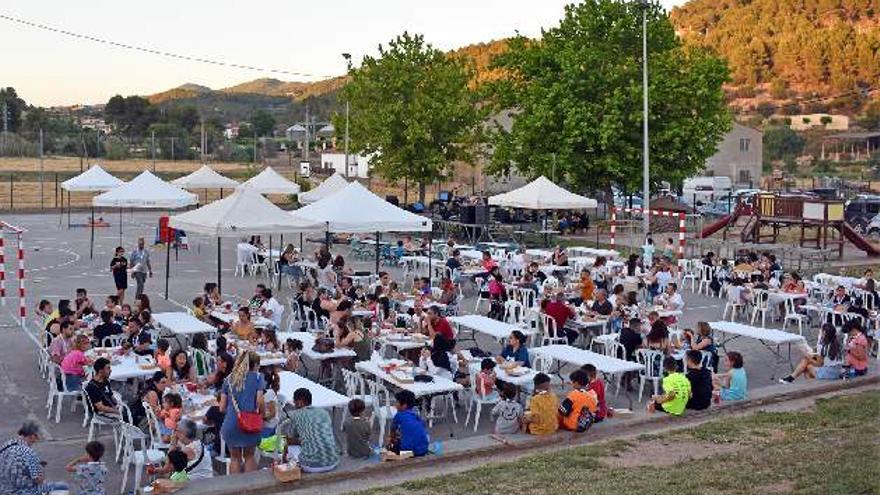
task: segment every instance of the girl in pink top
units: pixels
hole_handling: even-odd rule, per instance
[[[867,373],[868,361],[868,342],[864,333],[858,328],[854,326],[849,333],[849,339],[846,346],[846,365],[850,367],[851,373],[857,376],[865,375]]]
[[[64,374],[67,391],[77,391],[81,389],[85,374],[84,367],[91,363],[85,354],[89,347],[89,340],[87,336],[83,335],[78,335],[75,339],[73,348],[64,358],[61,363],[61,370]]]

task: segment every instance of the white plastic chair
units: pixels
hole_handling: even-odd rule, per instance
[[[769,295],[767,291],[762,289],[755,289],[753,297],[753,308],[750,323],[754,325],[759,314],[761,318],[761,328],[766,328],[766,317],[769,310]]]
[[[145,411],[148,425],[148,431],[150,439],[150,449],[167,450],[170,445],[162,439],[159,427],[159,420],[152,408],[147,402],[142,402],[142,405]]]
[[[489,303],[489,298],[483,296],[484,293],[488,292],[488,284],[484,281],[478,288],[474,311],[475,314],[479,314],[481,306],[485,302]]]
[[[125,494],[129,468],[134,467],[134,486],[135,490],[139,490],[141,486],[141,480],[142,474],[146,465],[152,465],[160,463],[165,459],[165,453],[158,449],[148,448],[146,444],[147,438],[145,434],[138,428],[128,423],[120,422],[119,427],[122,446],[122,465],[123,477],[120,492]]]
[[[88,426],[88,442],[94,439],[96,430],[103,426],[105,427],[110,426],[113,430],[114,445],[116,445],[118,440],[117,436],[118,432],[117,427],[120,420],[106,416],[97,414],[96,415],[94,406],[89,396],[84,386],[81,393],[84,409],[83,427]],[[122,403],[121,396],[116,395],[117,404]]]
[[[361,375],[356,371],[349,370],[344,368],[340,368],[342,375],[343,383],[345,390],[345,395],[350,399],[359,399],[363,401],[366,407],[373,407],[373,397],[367,389],[367,387]],[[344,422],[348,413],[347,406],[343,411],[342,421]]]
[[[464,426],[467,427],[468,422],[472,409],[474,412],[474,432],[476,432],[478,427],[480,414],[483,406],[493,406],[499,402],[500,397],[497,393],[493,396],[486,396],[478,390],[477,381],[478,372],[476,368],[470,368],[470,382],[472,385],[472,392],[467,411]]]
[[[712,266],[705,265],[701,265],[699,285],[698,284],[697,293],[700,294],[704,294],[709,296],[711,291],[711,284],[715,276],[716,268]]]
[[[530,288],[520,288],[519,290],[520,300],[526,308],[531,308],[535,307],[537,297],[536,296],[535,291]]]
[[[512,325],[523,326],[525,321],[525,308],[521,302],[510,299],[504,303],[504,322]]]
[[[790,298],[786,298],[784,302],[785,312],[782,329],[785,331],[789,322],[792,321],[796,322],[798,327],[799,335],[803,335],[803,331],[804,323],[808,321],[808,316],[797,312],[794,304],[794,300]]]
[[[557,344],[562,345],[567,345],[568,341],[564,334],[561,335],[557,327],[557,323],[555,319],[549,315],[541,313],[541,321],[543,330],[541,344],[543,346],[553,345]]]
[[[639,349],[636,354],[637,361],[643,368],[639,370],[639,386],[638,401],[642,401],[644,386],[647,381],[651,381],[653,385],[654,396],[659,393],[659,387],[662,376],[662,369],[663,353],[659,351],[646,349]]]
[[[374,380],[364,380],[370,391],[374,405],[371,418],[371,424],[377,420],[379,424],[379,431],[378,444],[383,446],[384,435],[387,423],[391,422],[397,411],[396,407],[392,404],[391,394],[386,388]]]
[[[63,373],[59,365],[53,362],[48,362],[48,368],[49,372],[47,378],[49,390],[47,404],[47,419],[51,418],[52,414],[53,404],[55,407],[55,419],[56,423],[60,423],[61,414],[61,410],[63,406],[63,400],[66,396],[71,398],[71,412],[75,411],[77,403],[75,398],[81,395],[81,390],[68,390],[66,381]],[[60,381],[61,388],[57,387]]]
[[[303,307],[303,311],[305,327],[307,332],[320,332],[319,319],[315,311],[310,307]]]

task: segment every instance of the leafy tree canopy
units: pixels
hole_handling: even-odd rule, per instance
[[[489,85],[495,111],[513,109],[514,118],[509,130],[496,125],[491,173],[503,173],[513,167],[530,176],[546,175],[580,189],[607,189],[616,184],[630,191],[640,188],[642,177],[642,84],[641,9],[636,3],[610,0],[589,0],[567,7],[561,24],[544,32],[539,41],[517,36],[509,42],[509,51],[495,59],[506,77]],[[656,4],[646,8],[648,21],[651,179],[654,184],[664,180],[676,184],[701,170],[707,158],[715,153],[717,143],[730,128],[732,119],[725,105],[722,84],[729,78],[725,63],[702,50],[682,48],[664,11]]]
[[[465,157],[472,148],[474,132],[481,115],[468,84],[472,77],[472,69],[459,58],[450,56],[426,43],[422,35],[411,35],[405,32],[386,45],[380,45],[378,57],[365,56],[360,67],[350,70],[350,80],[342,89],[339,102],[350,102],[350,144],[353,152],[371,155],[375,172],[390,180],[408,179],[420,185],[420,200],[424,202],[425,186],[442,177],[448,164],[453,160]],[[335,128],[341,131],[345,128],[345,113],[337,113],[333,120]]]

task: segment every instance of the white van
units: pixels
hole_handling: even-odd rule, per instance
[[[732,182],[730,178],[725,176],[719,176],[717,177],[696,177],[685,180],[683,186],[682,200],[687,203],[708,203],[718,199],[726,198],[732,191]]]

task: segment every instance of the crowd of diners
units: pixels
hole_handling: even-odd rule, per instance
[[[310,330],[333,349],[350,349],[354,357],[321,360],[317,375],[321,381],[345,394],[338,371],[375,358],[380,336],[389,331],[424,335],[426,347],[399,353],[425,373],[449,378],[492,401],[493,434],[549,434],[561,429],[581,432],[615,414],[605,399],[606,378],[590,363],[567,374],[565,390],[559,390],[548,370],[537,370],[530,385],[518,387],[497,378],[497,366],[513,363],[529,369],[535,362],[529,350],[539,344],[532,339],[558,338],[577,346],[588,332],[574,323],[600,320],[625,350],[619,358],[636,362],[638,353],[650,350],[657,359],[649,362],[662,377],[661,391],[649,398],[647,411],[679,415],[717,403],[747,399],[748,381],[743,354],[732,351],[722,355],[708,322],[682,329],[679,316],[686,306],[679,287],[687,270],[679,262],[671,239],[658,251],[649,237],[641,251],[616,264],[600,256],[573,274],[568,252],[557,245],[548,258],[528,256],[524,249],[512,249],[500,258],[486,249],[479,260],[462,260],[460,247],[452,238],[437,248],[406,236],[396,243],[400,255],[438,255],[446,273],[440,280],[418,277],[405,280],[383,270],[361,285],[342,255],[323,245],[313,253],[313,263],[302,264],[303,254],[287,245],[280,259],[281,271],[296,280],[287,309],[265,284],[258,284],[252,297],[230,302],[211,281],[192,299],[191,315],[216,327],[216,339],[197,333],[185,342],[161,335],[153,321],[149,297],[141,293],[131,304],[111,294],[99,306],[80,288],[71,300],[39,301],[36,314],[43,348],[61,372],[57,378],[66,390],[84,390],[96,414],[147,429],[153,416],[167,449],[166,460],[147,469],[149,474],[175,484],[214,476],[213,458],[228,459],[230,474],[258,469],[257,451],[280,452],[279,462],[294,458],[306,473],[337,469],[341,455],[335,435],[344,431],[344,454],[358,459],[375,455],[378,447],[425,456],[430,450],[430,434],[423,415],[431,403],[403,388],[394,394],[395,415],[383,445],[378,445],[370,402],[353,396],[342,428],[334,427],[329,411],[314,406],[309,388],[296,389],[291,398],[280,395],[279,372],[304,373],[303,341],[279,336],[284,331]],[[488,301],[485,315],[512,322],[507,302],[517,300],[527,311],[556,321],[557,335],[539,332],[528,339],[522,330],[513,331],[495,354],[462,348],[447,315],[462,313],[464,284]],[[866,373],[870,335],[857,321],[841,329],[832,316],[822,325],[816,348],[806,349],[804,357],[785,382],[806,378],[830,379]],[[795,273],[785,273],[772,255],[750,253],[732,262],[709,253],[697,265],[710,268],[711,291],[745,303],[761,288],[801,293],[808,299],[807,284]],[[144,380],[110,381],[114,359],[127,356],[150,357],[160,369]],[[875,295],[873,274],[866,271],[856,300],[839,286],[830,303],[849,312],[864,309],[865,294]],[[199,421],[188,420],[185,406],[189,393],[209,395],[215,399]],[[99,464],[103,446],[92,443],[75,466]],[[241,411],[259,415],[262,427],[256,431],[239,421]],[[97,482],[102,470],[96,468],[75,478],[83,486]],[[283,356],[281,365],[261,366],[261,352]],[[211,313],[232,308],[237,313],[231,324]],[[90,347],[112,348],[112,357],[92,357]],[[467,371],[476,351],[479,367],[474,380]],[[630,390],[638,374],[630,373],[618,378]],[[839,331],[849,335],[844,344],[838,337]],[[34,438],[26,427],[21,438]]]

